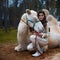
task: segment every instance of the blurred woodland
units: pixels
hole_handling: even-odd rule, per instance
[[[20,19],[22,15],[25,11],[27,9],[31,9],[37,11],[41,10],[39,9],[44,9],[44,8],[49,10],[50,13],[54,15],[57,19],[58,20],[60,20],[60,0],[0,0],[0,28],[6,29],[5,30],[5,31],[9,30],[10,27],[12,27],[16,29],[20,20]]]

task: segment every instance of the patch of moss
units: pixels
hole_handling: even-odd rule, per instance
[[[17,41],[17,30],[15,29],[11,29],[11,30],[7,32],[3,31],[3,29],[0,29],[0,43],[16,43]]]

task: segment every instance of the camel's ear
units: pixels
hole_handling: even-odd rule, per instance
[[[26,9],[26,13],[31,14],[31,13],[30,9]]]
[[[42,9],[43,12],[44,10],[46,17],[49,15],[49,11],[46,9]]]

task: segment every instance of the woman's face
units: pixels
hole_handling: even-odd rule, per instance
[[[39,13],[39,20],[43,20],[44,18],[44,14],[43,13]]]

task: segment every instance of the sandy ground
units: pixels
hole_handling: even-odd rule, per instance
[[[45,58],[43,59],[40,58],[40,56],[38,57],[32,57],[31,55],[32,53],[27,51],[19,52],[14,51],[14,47],[18,44],[3,44],[1,45],[0,43],[0,60],[56,60],[60,60],[60,48],[50,49],[45,53],[44,54]]]

